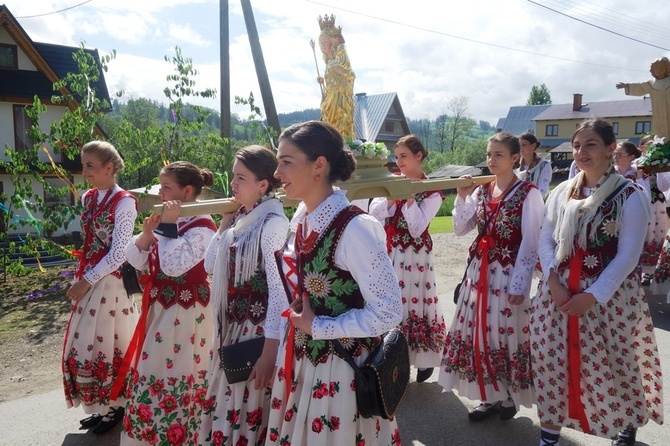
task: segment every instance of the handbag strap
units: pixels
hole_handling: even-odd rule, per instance
[[[361,371],[360,367],[356,364],[353,358],[340,342],[339,340],[333,340],[332,342],[334,350],[339,354],[341,358],[345,360],[353,369],[355,373],[360,373]]]
[[[486,233],[488,226],[492,219],[498,215],[497,211],[496,213],[491,214],[486,220],[484,224],[484,232],[480,232],[475,239],[474,244],[476,246]],[[508,190],[499,203],[499,207],[503,205],[508,196],[516,189],[518,184],[523,181],[518,178],[514,185]],[[461,283],[464,282],[467,276],[467,271],[471,263],[474,258],[474,256],[468,259]]]

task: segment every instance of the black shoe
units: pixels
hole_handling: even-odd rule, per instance
[[[649,286],[651,282],[652,277],[651,274],[647,273],[645,273],[644,275],[643,273],[641,280],[641,284],[644,286]]]
[[[80,419],[80,424],[82,428],[89,428],[97,426],[98,423],[102,420],[103,416],[99,414],[95,413],[88,417],[81,420]]]
[[[434,368],[430,367],[432,368],[419,369],[417,373],[417,376],[416,380],[418,383],[425,382],[432,374],[434,370]]]
[[[475,422],[482,421],[486,419],[492,415],[500,413],[501,404],[501,400],[493,404],[488,404],[482,403],[470,412],[468,416],[470,420]],[[486,407],[486,410],[478,410],[483,408]]]
[[[515,405],[513,405],[510,407],[506,407],[501,404],[499,414],[499,418],[501,421],[505,421],[511,419],[515,416],[518,411]]]
[[[107,413],[93,430],[92,432],[97,435],[103,434],[107,432],[113,428],[123,419],[124,413],[124,409],[120,407],[116,408],[110,408],[109,412]]]
[[[623,430],[618,433],[618,438],[612,441],[612,446],[632,446],[635,444],[636,434],[637,428],[628,428]]]

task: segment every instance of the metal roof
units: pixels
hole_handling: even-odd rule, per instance
[[[363,93],[356,94],[354,98],[354,119],[355,131],[357,138],[366,141],[384,140],[384,138],[379,138],[384,122],[387,118],[396,119],[400,122],[406,134],[410,132],[396,92],[370,95]],[[394,140],[397,140],[397,135],[393,135]]]
[[[533,118],[534,121],[549,120],[583,119],[591,117],[611,118],[618,117],[632,117],[636,116],[647,117],[651,117],[651,101],[648,99],[636,99],[632,100],[606,101],[598,102],[584,103],[578,111],[573,111],[573,103],[565,104],[550,105],[548,109],[539,114]]]
[[[525,106],[516,106],[510,107],[506,118],[499,120],[497,128],[501,128],[503,132],[508,132],[518,136],[527,132],[535,133],[535,125],[534,118],[538,115],[546,111],[552,105],[527,105]]]

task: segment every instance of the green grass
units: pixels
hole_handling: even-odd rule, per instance
[[[442,216],[436,217],[431,221],[429,228],[429,232],[432,234],[449,233],[453,232],[453,221],[451,216]]]

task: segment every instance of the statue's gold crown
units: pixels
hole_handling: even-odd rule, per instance
[[[322,30],[335,27],[335,18],[334,14],[329,15],[325,13],[324,17],[320,16],[318,18],[318,22],[321,30]]]

